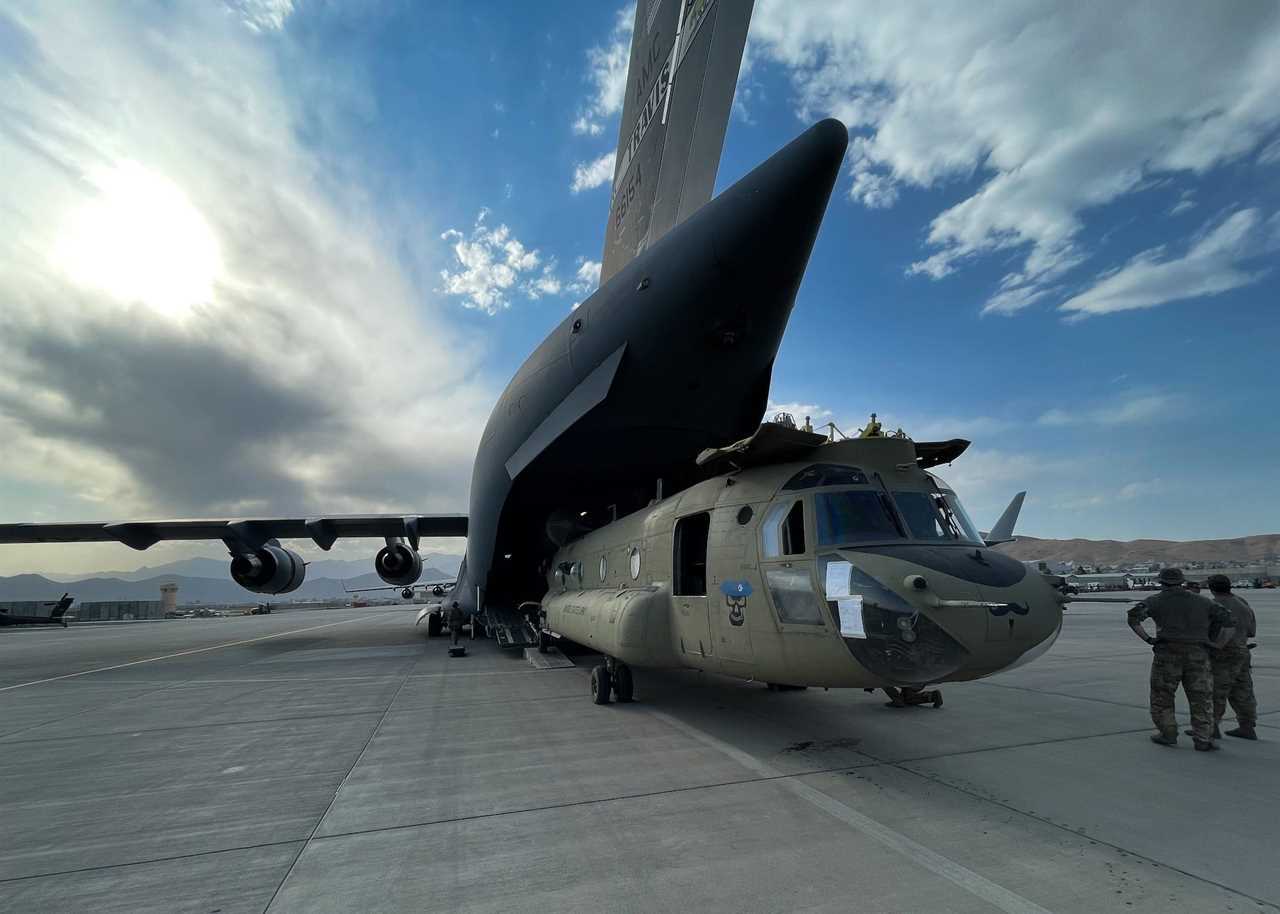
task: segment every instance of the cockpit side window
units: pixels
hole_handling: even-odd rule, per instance
[[[803,505],[802,501],[796,501],[787,515],[783,531],[783,555],[800,555],[806,551],[804,529],[804,518]]]
[[[820,487],[827,487],[868,484],[868,480],[864,472],[856,467],[831,464],[815,464],[797,473],[782,487],[782,491],[789,491]]]
[[[806,548],[803,501],[797,500],[790,503],[783,502],[770,507],[761,526],[764,556],[772,558],[805,554]]]

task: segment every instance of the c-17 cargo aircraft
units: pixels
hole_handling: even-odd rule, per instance
[[[427,615],[437,631],[439,613],[455,607],[487,624],[528,614],[545,639],[559,635],[598,649],[607,656],[592,674],[594,700],[632,697],[631,666],[684,666],[790,686],[886,687],[922,696],[922,686],[983,676],[1044,651],[1060,627],[1063,597],[1043,578],[987,547],[1010,536],[1017,502],[988,538],[977,535],[953,492],[927,470],[958,457],[968,442],[923,443],[879,433],[873,422],[864,438],[839,442],[762,421],[778,349],[848,143],[848,130],[836,120],[820,121],[713,200],[711,196],[751,13],[751,0],[640,0],[637,6],[599,289],[557,325],[518,370],[492,410],[474,461],[468,515],[414,514],[1,525],[0,543],[117,541],[142,550],[161,540],[221,540],[228,548],[233,579],[254,593],[285,594],[301,586],[305,562],[279,540],[307,538],[326,550],[340,537],[384,538],[374,569],[389,586],[408,588],[421,576],[420,537],[466,536],[466,554],[455,585]]]

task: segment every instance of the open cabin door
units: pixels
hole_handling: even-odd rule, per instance
[[[710,526],[710,514],[706,511],[678,518],[674,529],[672,597],[675,611],[674,620],[679,648],[686,657],[701,659],[714,656],[714,646],[709,623],[707,587],[707,555]]]

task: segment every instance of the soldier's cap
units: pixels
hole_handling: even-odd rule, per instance
[[[1214,574],[1207,578],[1206,583],[1211,591],[1219,593],[1229,593],[1231,589],[1231,584],[1230,580],[1226,575],[1220,574]]]
[[[1183,572],[1180,568],[1174,567],[1165,567],[1158,574],[1157,579],[1160,584],[1170,586],[1183,584],[1186,580]]]

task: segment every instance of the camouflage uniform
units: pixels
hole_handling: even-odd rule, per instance
[[[1169,587],[1129,609],[1128,620],[1131,627],[1148,618],[1155,620],[1157,628],[1150,679],[1150,713],[1154,724],[1165,739],[1176,739],[1175,696],[1180,684],[1184,690],[1190,706],[1193,736],[1197,745],[1211,743],[1213,731],[1213,679],[1207,647],[1211,641],[1211,630],[1230,624],[1230,614],[1224,607],[1180,587]]]
[[[461,633],[464,622],[464,614],[460,607],[455,604],[448,610],[447,619],[450,628],[451,642],[454,646],[458,645],[461,638]]]
[[[1220,723],[1229,701],[1239,724],[1251,730],[1256,725],[1257,709],[1251,672],[1251,657],[1247,641],[1256,635],[1256,616],[1250,605],[1242,598],[1231,593],[1214,593],[1214,601],[1228,610],[1234,621],[1234,634],[1224,647],[1210,650],[1213,678],[1213,699],[1215,727]]]

